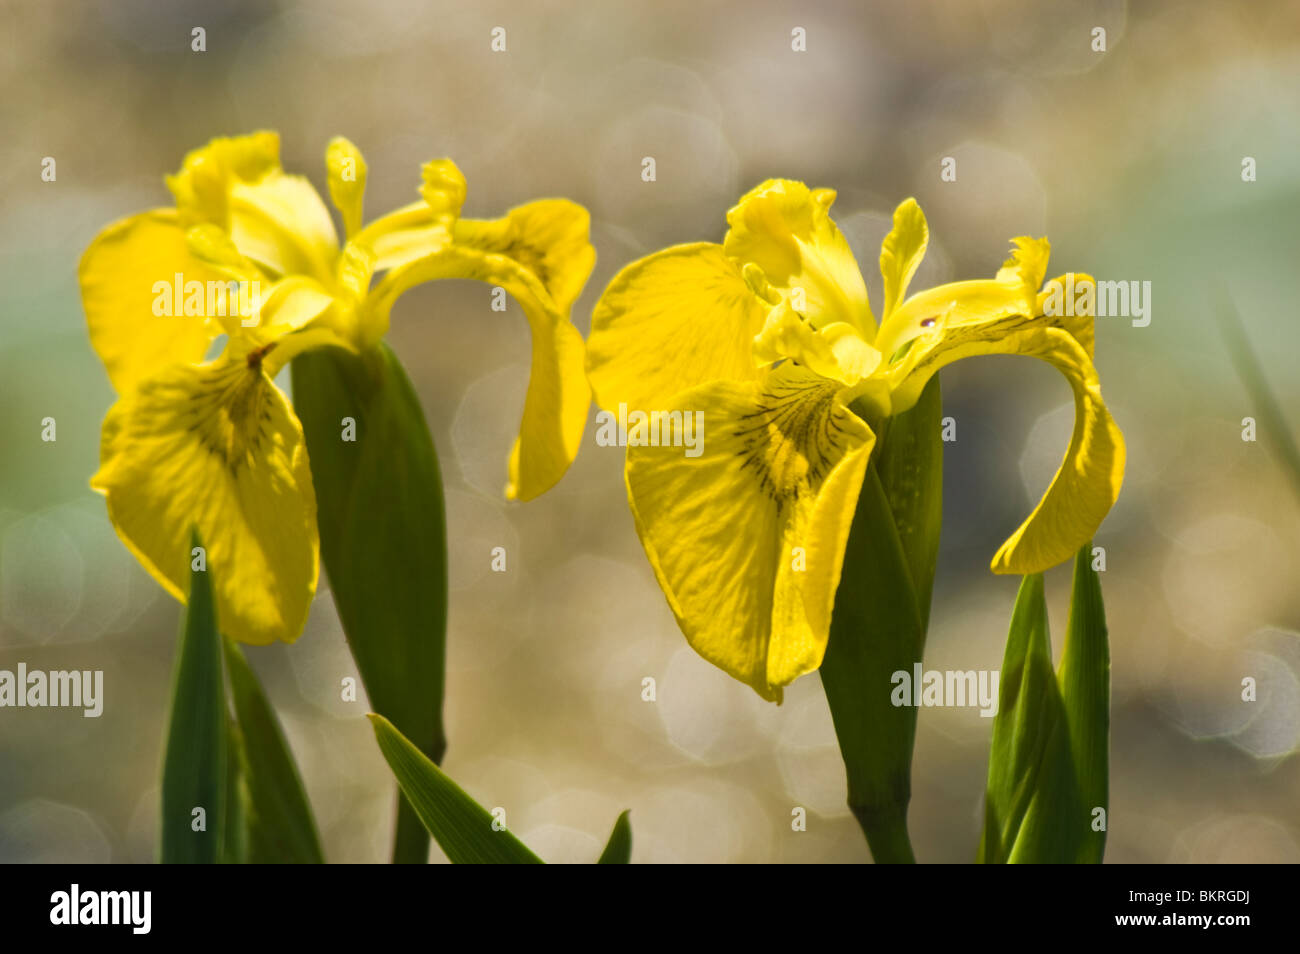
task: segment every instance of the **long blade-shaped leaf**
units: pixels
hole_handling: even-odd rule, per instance
[[[1071,821],[1080,834],[1075,860],[1085,863],[1101,863],[1104,854],[1108,806],[1108,761],[1109,749],[1110,659],[1107,627],[1099,575],[1092,567],[1091,544],[1087,544],[1076,555],[1067,632],[1058,678],[1069,734],[1082,814]]]
[[[1225,290],[1220,288],[1217,295],[1219,323],[1231,360],[1255,407],[1265,439],[1290,478],[1297,494],[1300,494],[1300,452],[1281,407],[1263,371],[1235,306]]]
[[[243,768],[242,741],[238,724],[233,718],[227,722],[226,793],[226,816],[224,822],[224,842],[221,852],[221,863],[226,864],[244,864],[248,862],[248,827],[245,807],[248,801]]]
[[[332,348],[303,355],[293,361],[294,402],[304,426],[317,498],[322,553],[338,613],[372,707],[385,716],[435,762],[441,760],[446,745],[443,722],[447,580],[444,502],[438,459],[417,397],[396,356],[384,345],[360,357]],[[400,805],[393,861],[420,862],[427,860],[429,839],[405,801]]]
[[[228,731],[220,637],[218,633],[209,575],[206,570],[193,571],[176,666],[162,776],[160,858],[163,863],[215,863],[222,858],[226,817]],[[202,546],[196,535],[194,546]]]
[[[1066,735],[1062,705],[1052,663],[1047,612],[1041,573],[1024,577],[1015,605],[1000,675],[999,706],[994,722],[985,805],[985,823],[978,856],[983,863],[1003,863],[1009,860],[1028,811],[1041,786],[1040,774],[1052,751]],[[1064,762],[1068,765],[1068,750]]]
[[[630,860],[632,844],[632,834],[629,818],[629,812],[625,810],[619,816],[612,831],[605,848],[597,863],[602,864],[628,864]]]
[[[245,826],[247,830],[247,860],[252,863],[322,863],[323,859],[315,823],[304,787],[277,717],[265,695],[255,674],[237,645],[227,638],[224,645],[239,736],[238,760],[243,780]]]
[[[914,860],[905,827],[917,708],[892,705],[893,673],[900,671],[910,674],[921,658],[922,628],[906,560],[876,468],[872,464],[867,470],[850,531],[841,580],[836,595],[827,650],[820,671],[847,774],[849,803],[878,862],[910,862]]]
[[[1090,543],[1076,555],[1067,635],[1059,671],[1053,674],[1042,579],[1039,575],[1025,577],[1015,608],[1002,670],[1000,699],[990,756],[985,826],[978,859],[985,862],[1100,863],[1105,849],[1105,813],[1108,807],[1109,648],[1099,577],[1092,569]]]
[[[888,419],[874,459],[911,577],[921,623],[922,649],[928,624],[942,520],[943,452],[942,431],[942,399],[938,374],[925,387],[916,405],[908,411]]]
[[[493,829],[493,815],[477,803],[380,714],[369,714],[380,748],[404,793],[420,819],[453,863],[542,863],[540,859],[505,828]]]

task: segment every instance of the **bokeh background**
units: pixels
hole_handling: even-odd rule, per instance
[[[1231,292],[1282,407],[1300,424],[1294,284],[1300,240],[1300,5],[1293,3],[1082,2],[794,3],[698,0],[647,3],[157,2],[4,3],[0,55],[0,667],[104,669],[107,700],[99,720],[75,710],[0,709],[0,861],[149,861],[155,854],[159,765],[179,609],[127,555],[87,485],[112,389],[87,341],[74,271],[81,251],[110,220],[171,201],[161,178],[210,137],[272,127],[282,133],[284,165],[324,187],[323,148],[344,133],[367,154],[371,214],[414,199],[421,161],[449,155],[469,178],[468,216],[494,216],[529,198],[566,195],[590,207],[599,262],[573,317],[585,333],[597,294],[622,264],[672,242],[721,239],[726,208],[762,178],[786,175],[840,191],[835,210],[879,302],[878,246],[895,203],[915,194],[929,215],[933,242],[918,282],[992,276],[1014,235],[1049,235],[1053,270],[1153,283],[1151,326],[1099,318],[1097,357],[1106,396],[1129,441],[1124,494],[1099,535],[1114,662],[1109,862],[1300,861],[1300,596],[1300,501],[1267,443],[1242,441],[1242,418],[1258,413],[1228,359],[1211,307],[1216,282]],[[778,709],[689,651],[643,559],[622,492],[620,449],[597,447],[591,427],[576,465],[556,489],[526,506],[504,501],[505,462],[523,401],[530,342],[519,307],[493,313],[487,285],[442,281],[411,293],[396,308],[390,339],[415,381],[444,463],[449,509],[451,573],[446,769],[547,860],[593,860],[619,810],[632,809],[635,861],[867,861],[870,853],[844,805],[843,772],[819,679],[800,679]],[[987,560],[1045,488],[1067,442],[1072,414],[1066,382],[1039,362],[993,357],[944,370],[945,409],[959,424],[946,458],[944,531],[927,668],[998,669],[1017,581],[990,574]],[[386,860],[395,790],[359,704],[340,701],[340,679],[354,672],[325,582],[298,643],[248,651],[286,725],[332,861]],[[970,861],[977,845],[991,722],[972,709],[924,709],[920,716],[910,828],[922,861]],[[1058,654],[1069,582],[1068,568],[1047,576]],[[489,572],[493,546],[507,547],[508,573]],[[1259,701],[1241,702],[1241,678],[1258,678]],[[658,702],[641,702],[642,677],[658,679]],[[810,810],[808,831],[790,831],[795,805]],[[207,52],[190,51],[191,27],[207,29]],[[939,181],[943,156],[957,159],[957,182]],[[494,26],[506,27],[507,53],[489,50]],[[40,441],[43,417],[57,418],[57,442]],[[657,182],[640,180],[642,157],[656,157]],[[44,156],[57,159],[57,181],[40,179]],[[1092,51],[1093,27],[1106,29],[1107,52]],[[807,52],[791,50],[793,28],[806,29]],[[1257,160],[1257,182],[1242,182],[1245,156]]]

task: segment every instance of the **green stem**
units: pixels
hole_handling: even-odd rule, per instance
[[[915,864],[915,858],[907,829],[906,814],[906,802],[900,806],[892,806],[877,812],[854,808],[854,814],[867,839],[874,861],[878,864]]]
[[[405,795],[399,792],[398,797],[398,808],[394,839],[392,859],[392,864],[427,864],[431,837]]]

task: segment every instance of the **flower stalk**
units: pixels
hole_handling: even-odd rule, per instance
[[[930,382],[914,409],[885,422],[867,421],[880,435],[877,456],[868,468],[851,527],[825,655],[820,671],[846,767],[849,805],[863,831],[877,863],[913,863],[915,859],[906,826],[917,708],[892,705],[893,673],[910,671],[922,660],[941,518],[942,486],[941,397],[937,377]]]

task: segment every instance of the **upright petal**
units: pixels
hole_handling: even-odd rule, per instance
[[[222,359],[208,366],[174,365],[149,378],[111,407],[102,430],[100,468],[91,485],[106,496],[109,516],[123,542],[167,591],[184,602],[191,568],[191,532],[196,529],[206,549],[206,568],[213,573],[218,623],[223,632],[240,641],[258,644],[295,640],[302,630],[317,581],[318,543],[314,493],[302,429],[284,397],[263,373],[258,352],[249,352],[234,342]]]
[[[745,195],[726,215],[730,228],[724,241],[725,253],[742,264],[755,263],[772,285],[791,295],[801,290],[804,307],[794,306],[818,327],[844,321],[856,327],[869,343],[877,330],[869,307],[865,283],[846,239],[830,217],[829,210],[837,193],[828,189],[810,190],[804,183],[788,180],[768,180]]]
[[[186,283],[197,282],[205,289],[210,281],[224,286],[226,277],[191,254],[180,219],[173,210],[157,210],[136,215],[108,226],[97,236],[81,258],[78,275],[92,345],[104,363],[114,388],[123,394],[145,377],[174,362],[191,363],[202,361],[211,341],[223,330],[203,313],[185,315]]]
[[[921,351],[911,372],[894,393],[895,406],[899,411],[913,405],[927,381],[938,369],[960,358],[983,354],[1016,354],[1041,358],[1057,368],[1066,376],[1074,395],[1075,417],[1073,433],[1063,461],[1040,503],[996,553],[991,566],[996,573],[1025,574],[1041,572],[1070,558],[1085,543],[1093,537],[1118,496],[1122,484],[1126,454],[1123,436],[1102,400],[1099,378],[1089,355],[1074,333],[1052,325],[1050,318],[1039,317],[1031,320],[1020,318],[950,326],[943,333],[922,339]]]
[[[689,388],[717,380],[746,381],[760,374],[753,355],[753,339],[763,328],[770,306],[755,296],[736,263],[715,243],[695,243],[670,247],[624,267],[610,283],[595,306],[587,348],[587,374],[599,405],[613,411],[620,403],[639,410],[662,409],[674,395]]]
[[[308,274],[324,282],[331,281],[339,248],[337,235],[329,212],[319,194],[306,178],[276,171],[255,183],[233,182],[230,192],[231,223],[230,232],[232,239],[243,254],[280,275]]]
[[[908,286],[923,258],[928,245],[928,226],[923,212],[914,198],[908,198],[898,206],[894,213],[892,230],[882,244],[880,265],[884,286],[884,298],[881,317],[882,322],[886,321],[906,295]]]
[[[699,654],[772,701],[781,701],[783,686],[821,665],[848,533],[875,435],[839,401],[840,386],[788,362],[752,382],[719,381],[683,392],[670,403],[684,421],[703,417],[693,458],[683,446],[668,446],[659,427],[658,446],[645,446],[629,436],[626,476],[630,503],[644,548],[683,633]]]
[[[326,158],[329,193],[344,222],[345,234],[349,239],[360,229],[363,213],[364,195],[368,171],[368,167],[359,149],[348,140],[340,136],[331,140],[327,147]]]
[[[209,223],[229,233],[242,254],[280,275],[303,273],[328,281],[339,243],[328,210],[306,178],[284,174],[280,167],[278,134],[262,131],[251,135],[215,139],[186,156],[179,171],[165,180],[176,198],[178,211],[186,227]]]
[[[233,182],[255,182],[280,169],[278,133],[261,131],[250,135],[217,138],[186,155],[178,172],[166,178],[167,186],[175,197],[178,211],[187,226],[210,223],[228,231],[230,227],[229,195]]]

